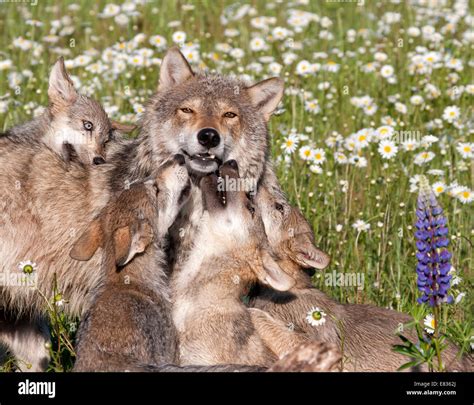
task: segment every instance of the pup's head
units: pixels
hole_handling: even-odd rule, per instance
[[[123,191],[108,204],[75,243],[70,253],[73,259],[85,261],[89,260],[99,247],[105,248],[108,255],[107,260],[113,260],[110,264],[115,267],[126,265],[136,255],[145,251],[153,239],[159,243],[165,237],[179,210],[186,200],[190,189],[190,183],[183,155],[178,155],[162,166],[157,175],[141,183],[134,184],[130,188]]]
[[[294,284],[294,280],[282,271],[272,256],[268,245],[264,227],[258,207],[248,197],[245,191],[239,189],[236,185],[239,178],[239,170],[235,160],[229,160],[221,166],[219,177],[214,174],[202,178],[200,185],[202,193],[205,212],[201,231],[212,236],[214,243],[221,245],[220,253],[225,254],[231,252],[235,252],[239,258],[245,258],[249,268],[253,273],[255,278],[268,285],[278,290],[283,291],[290,289]]]
[[[328,266],[330,260],[329,256],[314,245],[313,233],[309,224],[299,210],[295,207],[290,206],[284,199],[280,199],[269,192],[264,184],[259,189],[256,198],[262,211],[262,219],[265,225],[267,231],[269,243],[274,253],[280,258],[279,263],[284,270],[293,277],[298,278],[301,273],[300,267],[307,269],[311,268],[322,269]]]
[[[237,79],[218,75],[194,73],[184,57],[177,48],[172,48],[166,54],[161,65],[158,92],[150,101],[143,119],[143,128],[147,133],[155,156],[159,159],[165,154],[184,153],[188,170],[197,176],[214,172],[222,162],[229,159],[238,159],[242,175],[259,177],[263,169],[267,149],[268,135],[266,125],[283,94],[283,81],[278,78],[272,78],[251,86]]]
[[[54,65],[50,74],[48,94],[50,103],[49,110],[52,120],[50,129],[45,136],[45,141],[67,161],[77,157],[79,161],[85,164],[91,164],[98,165],[106,162],[106,144],[113,139],[117,132],[131,132],[135,127],[110,120],[100,103],[77,92],[66,70],[62,56]]]

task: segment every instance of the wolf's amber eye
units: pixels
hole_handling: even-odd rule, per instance
[[[185,107],[186,108],[181,108],[180,110],[185,113],[190,114],[188,113],[193,113],[193,110],[189,108]]]
[[[88,131],[92,131],[93,129],[93,124],[89,121],[83,121],[83,125],[85,130]]]
[[[238,115],[232,112],[227,112],[222,115],[226,118],[233,118],[237,116]]]

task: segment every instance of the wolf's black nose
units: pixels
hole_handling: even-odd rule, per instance
[[[212,128],[204,128],[198,132],[197,139],[198,137],[198,142],[203,146],[209,149],[217,146],[220,142],[220,136],[216,130]]]
[[[103,159],[105,158],[99,157],[94,157],[93,160],[93,164],[95,165],[99,165],[104,164],[107,162]]]

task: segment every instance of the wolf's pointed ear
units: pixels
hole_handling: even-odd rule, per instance
[[[263,268],[257,270],[257,276],[262,283],[270,285],[273,288],[279,291],[287,291],[295,285],[295,280],[283,271],[277,263],[268,252],[264,249],[261,250]]]
[[[303,236],[297,236],[293,242],[290,251],[290,258],[301,266],[305,268],[309,268],[324,269],[329,265],[330,261],[330,257],[325,253],[315,246],[309,237]]]
[[[189,64],[183,55],[177,47],[174,47],[169,49],[163,59],[160,70],[160,76],[159,80],[158,91],[166,90],[181,83],[194,76],[194,74]]]
[[[57,111],[64,107],[73,103],[78,98],[78,94],[74,87],[73,83],[66,70],[63,57],[61,56],[52,68],[49,80],[49,86],[48,93],[49,99],[54,111]]]
[[[104,237],[101,225],[99,219],[95,219],[82,235],[75,243],[70,253],[70,257],[76,260],[83,261],[88,261],[94,254],[99,247],[103,245],[103,239]]]
[[[138,254],[144,252],[153,240],[153,233],[152,228],[148,221],[143,220],[130,226],[125,226],[118,229],[114,232],[115,257],[117,266],[124,266],[134,258]]]
[[[119,122],[114,120],[110,120],[112,129],[116,130],[122,133],[129,133],[136,129],[136,126],[134,125],[130,125],[122,123]]]
[[[259,109],[263,115],[266,121],[268,121],[282,98],[284,90],[284,82],[282,79],[275,77],[260,82],[246,89],[249,95],[253,105]]]

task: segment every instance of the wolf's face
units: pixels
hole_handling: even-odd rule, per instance
[[[225,252],[236,252],[240,258],[245,257],[249,268],[254,273],[254,277],[278,290],[285,291],[294,286],[294,279],[290,277],[280,268],[271,255],[259,209],[251,200],[244,191],[228,190],[226,183],[239,178],[239,170],[235,160],[226,161],[220,168],[220,177],[214,174],[202,178],[200,185],[206,214],[203,218],[203,227],[200,231],[212,236],[213,244],[222,246],[218,249],[214,245],[210,250]]]
[[[153,240],[161,241],[167,233],[179,210],[186,200],[190,189],[190,184],[183,155],[176,155],[161,168],[156,176],[141,183],[135,184],[123,191],[110,202],[90,225],[74,245],[70,253],[71,257],[77,260],[89,260],[99,247],[103,247],[110,242],[108,254],[113,255],[113,260],[108,263],[117,266],[125,266],[136,254],[144,252]]]
[[[329,256],[314,245],[313,233],[309,224],[299,210],[295,207],[290,206],[286,201],[280,200],[269,192],[266,188],[262,186],[258,189],[257,199],[262,212],[262,219],[265,225],[267,232],[270,245],[273,251],[280,259],[279,264],[283,268],[292,276],[297,276],[301,271],[299,267],[323,269],[328,266],[330,260]]]
[[[279,102],[283,93],[283,82],[277,78],[270,79],[252,86],[233,78],[214,75],[195,74],[179,51],[174,47],[166,55],[161,66],[158,92],[151,100],[144,117],[143,126],[150,140],[154,155],[161,160],[165,154],[184,153],[188,169],[195,175],[203,175],[215,171],[222,162],[229,159],[238,159],[242,175],[259,177],[265,162],[267,150],[268,138],[266,123]]]
[[[51,71],[48,94],[50,102],[51,126],[44,139],[47,144],[60,154],[67,161],[76,158],[82,163],[98,165],[106,162],[106,144],[113,139],[117,131],[130,132],[134,127],[118,123],[110,120],[100,103],[88,97],[79,94],[75,89],[65,67],[62,57],[56,63]]]

